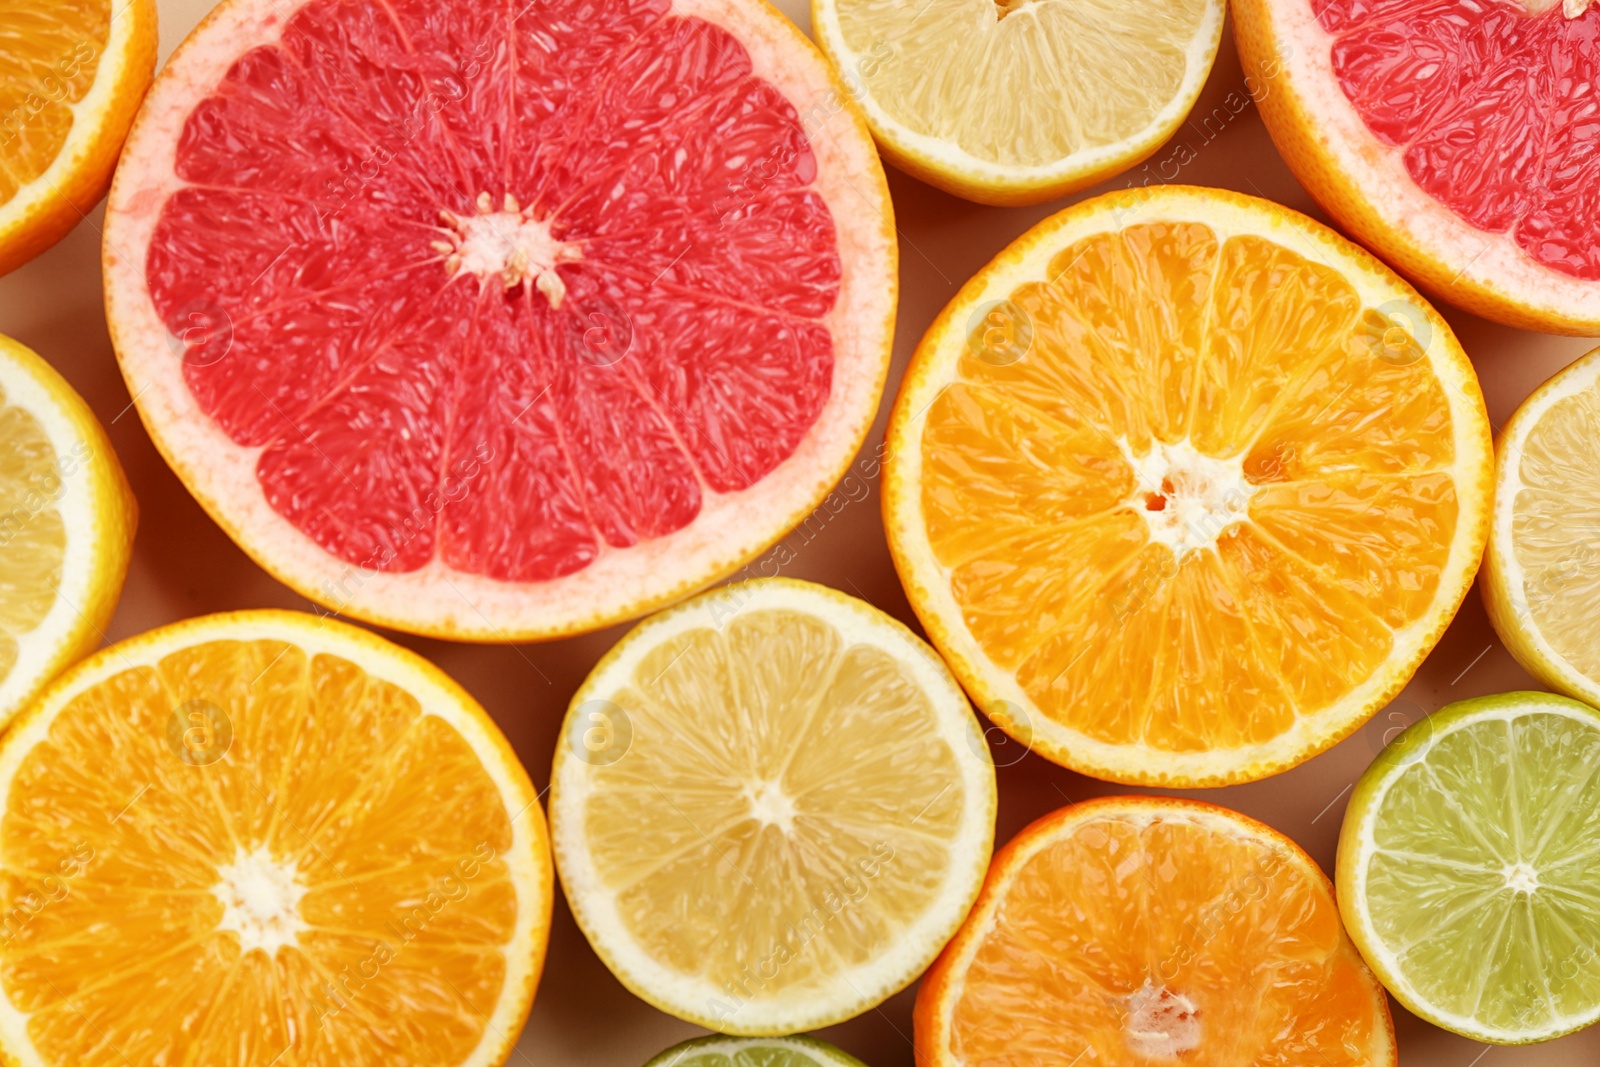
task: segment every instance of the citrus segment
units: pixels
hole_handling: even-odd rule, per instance
[[[74,0],[11,0],[0,14],[0,275],[52,245],[87,214],[106,191],[118,151],[154,69],[156,40],[154,0]]]
[[[859,1060],[826,1043],[806,1037],[762,1038],[732,1038],[715,1035],[685,1042],[663,1052],[649,1062],[645,1067],[864,1067]]]
[[[257,611],[188,621],[114,646],[62,677],[9,734],[0,752],[0,858],[6,920],[0,945],[0,988],[7,1003],[0,1043],[20,1063],[499,1064],[509,1052],[532,997],[547,934],[552,888],[546,836],[533,790],[502,737],[470,697],[421,660],[359,630],[309,616]],[[151,1010],[129,1015],[134,1000]]]
[[[726,587],[645,622],[610,653],[574,698],[554,765],[552,817],[558,859],[571,908],[598,953],[633,991],[662,1009],[731,1033],[783,1033],[837,1022],[874,1005],[912,980],[959,922],[977,889],[993,837],[994,771],[966,701],[935,656],[903,628],[864,603],[807,583],[772,580]]]
[[[24,346],[0,335],[0,727],[5,725],[55,675],[98,645],[116,607],[131,554],[137,509],[110,443],[88,406],[48,364]]]
[[[1592,872],[1594,815],[1600,792],[1592,767],[1600,756],[1600,720],[1592,709],[1569,699],[1538,693],[1514,693],[1454,703],[1406,729],[1368,770],[1353,792],[1339,844],[1339,897],[1352,937],[1383,982],[1406,1007],[1430,1022],[1484,1042],[1517,1043],[1546,1040],[1588,1025],[1600,1017],[1600,990],[1589,947],[1600,925],[1600,889]]]
[[[1365,0],[1246,0],[1235,17],[1241,55],[1269,129],[1295,173],[1324,206],[1368,244],[1440,294],[1484,315],[1530,328],[1582,334],[1600,329],[1600,257],[1590,236],[1600,221],[1600,203],[1587,191],[1600,163],[1586,129],[1588,105],[1576,87],[1591,83],[1600,72],[1600,16],[1589,3],[1542,0],[1432,0],[1416,3]]]
[[[897,564],[924,624],[987,713],[1050,756],[1080,770],[1125,781],[1207,784],[1260,777],[1310,756],[1345,735],[1403,685],[1465,595],[1484,535],[1489,429],[1473,374],[1445,325],[1389,273],[1314,223],[1257,201],[1211,191],[1175,189],[1092,201],[1048,221],[989,265],[950,306],[924,339],[894,411],[884,509]],[[1416,320],[1384,317],[1402,304]]]
[[[743,0],[632,0],[616,9],[564,2],[522,8],[481,0],[440,9],[420,1],[307,0],[278,16],[269,0],[231,0],[182,47],[133,138],[108,221],[109,311],[124,368],[156,440],[213,514],[264,564],[311,597],[404,628],[489,638],[549,636],[637,614],[728,571],[775,539],[825,493],[866,432],[886,368],[894,289],[892,229],[880,171],[852,110],[821,106],[834,86],[817,56],[777,14]]]
[[[917,999],[915,1038],[919,1063],[1018,1065],[1046,1062],[1176,1060],[1213,1067],[1277,1064],[1395,1064],[1394,1042],[1383,994],[1344,934],[1326,877],[1296,845],[1264,826],[1219,808],[1180,800],[1113,798],[1076,805],[1033,823],[998,853],[983,892],[966,924],[924,979]]]
[[[1404,166],[1418,185],[1476,228],[1506,233],[1538,263],[1583,279],[1600,279],[1600,258],[1589,236],[1600,221],[1600,206],[1569,181],[1552,180],[1597,166],[1592,144],[1573,133],[1586,112],[1578,99],[1565,99],[1558,85],[1592,80],[1600,73],[1600,16],[1568,16],[1559,5],[1537,4],[1545,10],[1533,15],[1524,0],[1373,5],[1355,0],[1330,0],[1317,4],[1319,22],[1334,35],[1332,63],[1342,90],[1380,140],[1403,149]]]
[[[1596,585],[1594,532],[1600,521],[1600,498],[1590,471],[1594,442],[1600,439],[1600,353],[1591,352],[1551,378],[1524,401],[1502,432],[1497,454],[1494,517],[1482,588],[1490,618],[1506,646],[1527,670],[1549,687],[1592,704],[1600,704],[1600,651],[1590,623],[1600,608],[1600,585]]]
[[[1187,0],[1161,5],[1128,6],[1101,1],[936,0],[912,6],[885,0],[813,0],[812,19],[819,43],[859,96],[880,145],[894,164],[948,191],[985,203],[1014,204],[1047,200],[1096,183],[1148,157],[1186,118],[1208,76],[1219,44],[1225,6],[1215,0]]]

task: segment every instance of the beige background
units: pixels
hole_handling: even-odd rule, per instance
[[[0,330],[37,349],[63,371],[106,423],[142,506],[134,564],[110,636],[116,640],[180,618],[226,609],[308,606],[250,562],[202,512],[159,458],[143,432],[115,365],[100,304],[98,211],[56,248],[0,282]],[[1258,784],[1191,794],[1246,812],[1292,835],[1329,871],[1348,789],[1395,726],[1454,699],[1532,685],[1492,635],[1475,594],[1399,702],[1342,745],[1296,770]],[[636,1067],[662,1048],[699,1031],[646,1007],[613,980],[577,931],[558,896],[556,922],[544,982],[513,1063],[558,1067]],[[901,234],[902,302],[891,389],[922,331],[959,285],[1016,236],[1064,203],[1024,209],[987,209],[945,195],[891,170],[890,179]],[[465,684],[503,726],[540,789],[547,783],[553,744],[567,699],[596,659],[620,636],[620,628],[557,644],[483,649],[400,637]],[[863,597],[915,625],[889,560],[874,495],[845,508],[809,540],[796,535],[790,575],[825,582]],[[1188,159],[1177,179],[1254,193],[1320,215],[1280,162],[1252,106],[1217,133],[1187,126],[1154,160]],[[1534,336],[1443,308],[1479,370],[1497,428],[1535,386],[1592,346],[1591,340]],[[1495,1049],[1438,1031],[1396,1010],[1405,1067],[1559,1067],[1600,1062],[1600,1028],[1534,1049]],[[1071,773],[1030,754],[1017,762],[1001,749],[999,842],[1036,817],[1074,800],[1118,789]],[[876,1067],[911,1065],[909,990],[867,1015],[822,1034]],[[213,0],[160,0],[163,56],[203,17]],[[1227,40],[1196,114],[1208,114],[1244,84],[1231,41]],[[807,27],[803,0],[781,0],[779,6]],[[868,448],[882,435],[883,412]],[[1093,192],[1127,185],[1127,176]]]

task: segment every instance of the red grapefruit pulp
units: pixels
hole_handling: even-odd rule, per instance
[[[227,0],[185,43],[160,77],[128,143],[107,215],[107,308],[124,373],[154,440],[210,513],[269,571],[328,606],[403,629],[482,639],[557,636],[639,614],[732,571],[795,524],[826,493],[856,451],[878,405],[892,330],[895,260],[888,193],[865,129],[810,44],[760,0],[310,0]]]
[[[1600,76],[1600,11],[1578,0],[1241,0],[1236,28],[1247,67],[1271,72],[1259,82],[1263,116],[1298,177],[1341,222],[1426,285],[1470,309],[1516,325],[1587,334],[1600,328],[1600,118],[1593,89]]]

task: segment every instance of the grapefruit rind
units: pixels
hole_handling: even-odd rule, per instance
[[[467,741],[505,801],[513,832],[512,849],[503,856],[517,892],[518,918],[515,941],[505,947],[506,969],[498,1003],[485,1015],[486,1025],[478,1049],[458,1067],[498,1067],[510,1057],[530,1009],[546,955],[554,892],[547,826],[535,790],[509,742],[472,696],[430,662],[363,629],[328,618],[281,610],[252,610],[199,617],[162,627],[103,649],[57,679],[0,739],[0,813],[4,812],[13,782],[27,756],[36,746],[48,743],[53,720],[78,694],[136,666],[157,663],[167,655],[203,642],[271,639],[293,644],[312,652],[336,655],[411,694],[426,714],[440,716]],[[23,1067],[50,1067],[33,1046],[27,1032],[27,1018],[0,993],[0,1054]]]
[[[574,917],[595,952],[627,990],[656,1008],[690,1022],[734,1036],[771,1037],[818,1029],[853,1018],[913,983],[960,925],[978,895],[992,853],[997,794],[987,743],[959,685],[936,654],[906,627],[866,603],[824,586],[786,578],[764,578],[724,586],[657,614],[638,624],[601,659],[571,700],[561,736],[571,736],[571,722],[585,704],[627,687],[641,661],[654,649],[681,632],[704,627],[720,628],[745,610],[784,609],[814,615],[835,626],[846,643],[870,646],[894,657],[941,712],[941,733],[965,774],[965,813],[962,837],[951,845],[952,856],[938,903],[917,919],[890,951],[837,977],[849,994],[826,999],[812,994],[794,1003],[745,1003],[732,1018],[715,1014],[727,994],[721,987],[675,972],[640,950],[630,937],[588,854],[581,812],[589,790],[585,762],[571,755],[565,742],[556,746],[549,797],[552,843],[563,890]]]
[[[1122,173],[1149,158],[1177,131],[1194,107],[1208,79],[1220,45],[1226,5],[1218,0],[1208,4],[1206,17],[1188,45],[1186,71],[1178,92],[1144,129],[1115,143],[1077,152],[1048,165],[1002,165],[976,156],[957,145],[913,130],[890,115],[869,93],[859,73],[864,58],[849,48],[839,22],[836,0],[811,0],[812,27],[818,45],[843,78],[866,117],[881,154],[896,168],[947,193],[990,206],[1025,206],[1063,197]]]
[[[61,516],[67,535],[61,582],[56,600],[46,617],[33,630],[13,635],[18,644],[17,664],[0,683],[0,729],[36,697],[51,679],[98,646],[116,608],[129,565],[137,517],[137,505],[109,439],[88,406],[41,357],[6,337],[0,335],[0,383],[7,405],[19,406],[37,419],[54,445],[62,488],[52,505]]]
[[[452,569],[436,560],[410,573],[385,573],[342,561],[320,547],[270,506],[255,477],[258,449],[236,445],[216,427],[188,388],[170,336],[150,297],[142,268],[163,206],[186,183],[175,174],[177,137],[196,102],[215,89],[245,46],[276,39],[293,13],[274,0],[229,0],[212,11],[165,65],[134,124],[108,201],[103,262],[108,324],[123,374],[153,443],[205,510],[251,558],[280,581],[333,611],[394,629],[444,638],[492,643],[556,639],[635,618],[725,578],[775,544],[818,506],[848,469],[876,417],[892,350],[898,279],[896,233],[887,185],[864,121],[848,93],[807,39],[777,10],[750,0],[675,0],[672,14],[703,19],[729,30],[744,45],[757,75],[777,87],[806,119],[819,172],[814,184],[835,214],[844,263],[838,302],[826,319],[836,345],[832,389],[823,411],[793,454],[752,488],[729,494],[709,493],[697,519],[674,533],[621,550],[605,549],[593,564],[571,576],[542,583],[508,583]]]
[[[1296,766],[1348,736],[1399,693],[1448,626],[1470,588],[1488,535],[1492,458],[1490,428],[1476,374],[1446,322],[1418,294],[1367,253],[1311,219],[1270,202],[1222,190],[1170,185],[1106,194],[1064,210],[1030,229],[969,280],[928,328],[906,373],[889,422],[882,505],[891,555],[919,620],[982,712],[1014,738],[1060,765],[1098,778],[1130,784],[1180,788],[1219,786],[1260,779]],[[1384,667],[1313,718],[1304,717],[1268,745],[1173,754],[1146,746],[1108,744],[1059,724],[1038,710],[1014,677],[993,663],[967,630],[950,586],[950,570],[938,562],[929,541],[921,501],[922,432],[932,402],[954,377],[974,309],[1007,298],[1022,284],[1046,280],[1048,263],[1058,251],[1091,234],[1162,220],[1202,221],[1223,238],[1243,234],[1259,236],[1340,271],[1368,308],[1398,302],[1429,324],[1425,353],[1444,387],[1456,433],[1455,477],[1461,516],[1431,612],[1395,635],[1395,650]],[[1028,721],[1017,721],[1011,707],[1021,708]]]
[[[1537,264],[1506,236],[1478,230],[1420,188],[1404,168],[1401,151],[1380,144],[1341,89],[1331,63],[1332,35],[1319,24],[1310,0],[1235,0],[1232,9],[1238,50],[1250,86],[1271,137],[1297,179],[1334,218],[1359,241],[1432,294],[1472,312],[1516,328],[1585,336],[1600,333],[1600,286]]]
[[[158,41],[156,0],[111,0],[112,14],[108,41],[89,91],[72,108],[75,122],[58,156],[43,173],[0,208],[0,275],[6,274],[51,247],[86,217],[106,192],[126,134],[155,71]]]
[[[1324,872],[1295,842],[1274,829],[1244,815],[1208,803],[1180,798],[1124,796],[1098,798],[1070,805],[1030,823],[996,853],[981,894],[966,923],[924,977],[914,1009],[914,1039],[917,1063],[929,1067],[960,1067],[964,1061],[950,1052],[951,1037],[949,1024],[955,1004],[962,995],[965,976],[989,932],[994,929],[1014,877],[1037,854],[1085,822],[1102,817],[1118,817],[1145,824],[1164,819],[1180,819],[1261,844],[1273,850],[1331,896],[1335,890]],[[1374,1036],[1379,1047],[1369,1050],[1372,1067],[1398,1063],[1392,1019],[1382,987],[1371,973],[1365,973],[1382,1026]]]
[[[1370,916],[1362,905],[1366,892],[1366,869],[1370,859],[1376,818],[1386,793],[1406,768],[1426,757],[1426,752],[1449,734],[1484,721],[1509,720],[1528,710],[1564,716],[1592,730],[1600,730],[1600,716],[1588,707],[1562,697],[1540,692],[1513,692],[1463,700],[1428,715],[1392,741],[1362,775],[1351,794],[1340,835],[1336,867],[1336,894],[1347,931],[1360,953],[1385,988],[1409,1012],[1437,1026],[1473,1040],[1492,1044],[1515,1045],[1538,1043],[1570,1034],[1600,1021],[1600,1004],[1589,1014],[1547,1032],[1514,1034],[1485,1029],[1472,1019],[1442,1012],[1426,1002],[1402,975],[1394,957],[1375,932]]]
[[[1587,677],[1549,643],[1533,619],[1526,588],[1526,573],[1517,556],[1514,529],[1517,495],[1522,487],[1521,470],[1526,439],[1549,410],[1564,399],[1600,388],[1600,349],[1595,349],[1556,374],[1527,397],[1501,431],[1496,450],[1494,498],[1491,532],[1484,562],[1483,598],[1491,623],[1512,657],[1540,682],[1566,695],[1600,708],[1600,679]]]

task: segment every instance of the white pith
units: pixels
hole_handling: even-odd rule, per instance
[[[1494,619],[1498,624],[1515,628],[1507,641],[1524,642],[1539,666],[1556,675],[1564,692],[1600,707],[1600,679],[1587,677],[1550,643],[1536,624],[1527,593],[1527,574],[1517,555],[1514,530],[1517,496],[1524,487],[1521,475],[1527,437],[1553,407],[1565,399],[1600,388],[1600,353],[1590,353],[1560,372],[1528,397],[1505,427],[1497,448],[1495,493],[1490,542],[1491,564],[1485,579],[1494,583],[1491,596],[1504,599],[1505,611]],[[1595,536],[1593,529],[1574,530],[1574,535]]]
[[[1146,520],[1151,540],[1166,545],[1178,559],[1213,545],[1249,519],[1249,503],[1257,488],[1244,476],[1244,454],[1221,459],[1200,453],[1187,437],[1171,444],[1153,439],[1147,452],[1135,455],[1125,441],[1118,442],[1138,481],[1135,496],[1127,503]]]
[[[1195,1018],[1196,1006],[1189,998],[1147,978],[1144,985],[1125,999],[1126,1022],[1124,1028],[1130,1048],[1143,1058],[1168,1059],[1183,1056],[1200,1047],[1203,1042],[1201,1023]]]
[[[713,1019],[709,1006],[728,996],[721,986],[664,965],[635,944],[618,910],[613,891],[603,883],[590,856],[583,813],[592,791],[590,765],[569,755],[566,746],[557,746],[550,795],[552,841],[563,887],[575,917],[599,955],[630,990],[664,1011],[736,1034],[787,1034],[818,1028],[857,1015],[905,986],[925,969],[961,921],[982,883],[992,845],[994,809],[993,767],[976,720],[963,692],[936,655],[902,626],[865,604],[806,583],[778,579],[728,585],[640,623],[596,668],[570,702],[572,710],[634,684],[636,667],[650,652],[688,630],[724,627],[743,612],[786,609],[820,617],[839,632],[843,645],[865,645],[893,656],[939,712],[938,734],[950,748],[964,777],[964,811],[960,833],[948,843],[950,858],[934,903],[875,958],[841,971],[828,987],[749,998],[731,1018]]]
[[[1057,214],[1019,239],[961,290],[924,338],[922,351],[937,350],[937,358],[921,359],[908,372],[890,429],[910,446],[895,451],[885,469],[885,514],[898,544],[897,563],[920,614],[940,620],[940,647],[988,717],[1060,763],[1069,753],[1078,768],[1155,786],[1169,781],[1214,783],[1270,774],[1330,745],[1359,725],[1358,714],[1377,710],[1397,693],[1452,616],[1470,584],[1480,551],[1478,517],[1487,510],[1486,489],[1476,475],[1491,459],[1487,420],[1475,375],[1443,319],[1337,235],[1290,211],[1268,212],[1215,192],[1180,186],[1161,186],[1108,195]],[[1049,262],[1059,250],[1094,234],[1146,223],[1193,220],[1211,226],[1221,242],[1239,235],[1259,236],[1341,272],[1366,307],[1413,306],[1430,327],[1424,351],[1442,385],[1456,432],[1456,469],[1469,475],[1457,480],[1460,519],[1432,610],[1395,634],[1388,664],[1316,716],[1300,716],[1290,729],[1266,744],[1181,754],[1141,744],[1112,745],[1061,724],[1042,713],[1012,675],[993,663],[962,622],[962,609],[952,593],[951,570],[938,562],[928,538],[921,500],[923,428],[935,398],[955,378],[958,359],[967,348],[965,326],[975,308],[1007,298],[1022,284],[1047,280]],[[1011,722],[1010,707],[1022,709],[1026,722]]]
[[[866,113],[875,133],[898,151],[968,181],[993,186],[1047,185],[1111,171],[1151,152],[1167,139],[1191,111],[1210,73],[1219,46],[1226,4],[1215,0],[1186,47],[1186,76],[1170,102],[1142,129],[1117,142],[1075,152],[1046,165],[1007,165],[977,157],[957,144],[913,130],[892,116],[870,93],[859,73],[865,58],[847,45],[838,14],[838,4],[850,0],[826,0],[813,5],[813,33],[835,61],[854,97]],[[1007,17],[1029,17],[1027,4],[1009,7]]]
[[[56,157],[38,177],[20,188],[10,201],[0,205],[0,233],[59,195],[58,191],[71,184],[70,177],[80,167],[104,132],[112,111],[113,98],[128,66],[133,60],[132,51],[134,44],[131,29],[135,16],[127,0],[108,0],[112,15],[105,50],[99,57],[94,79],[84,97],[75,103],[61,102],[73,114],[72,126]]]
[[[294,11],[277,0],[228,0],[179,48],[152,90],[130,135],[108,203],[105,250],[107,309],[122,371],[153,441],[208,512],[265,570],[333,611],[400,629],[485,641],[546,639],[631,618],[704,587],[757,556],[824,499],[854,456],[877,411],[893,333],[897,253],[886,185],[871,140],[851,108],[842,106],[824,61],[781,13],[748,0],[675,0],[671,13],[720,25],[744,43],[755,74],[779,88],[804,118],[819,172],[813,186],[830,205],[840,242],[843,271],[837,305],[824,321],[835,340],[831,393],[815,424],[790,456],[756,485],[721,495],[702,485],[702,508],[695,521],[673,533],[620,550],[601,542],[595,562],[571,575],[542,583],[510,583],[451,568],[437,559],[410,573],[371,572],[327,552],[270,507],[254,473],[261,449],[233,445],[191,395],[142,273],[162,205],[185,184],[174,171],[177,136],[195,103],[214,90],[245,46],[276,41]]]
[[[157,664],[175,652],[206,641],[279,640],[303,648],[309,656],[324,652],[347,660],[373,678],[388,682],[414,696],[424,714],[438,716],[456,730],[480,757],[483,770],[494,783],[511,818],[512,845],[497,858],[506,864],[518,911],[512,940],[504,947],[505,967],[499,998],[483,1012],[486,1024],[479,1046],[455,1067],[499,1067],[509,1054],[526,1013],[543,959],[553,894],[543,819],[537,796],[508,744],[469,696],[422,658],[353,626],[317,616],[285,611],[247,611],[196,618],[154,630],[100,651],[58,679],[0,741],[0,817],[4,812],[24,761],[37,746],[48,742],[55,718],[81,694],[132,668]],[[16,1058],[15,1067],[61,1067],[41,1057],[27,1031],[29,1017],[0,989],[0,1049]]]
[[[277,858],[264,845],[248,851],[241,845],[236,858],[218,868],[219,879],[211,892],[225,908],[217,929],[238,934],[241,952],[260,950],[272,957],[282,947],[299,945],[299,934],[308,929],[299,911],[300,901],[310,889],[302,881],[295,863]]]
[[[100,515],[96,505],[109,491],[111,457],[92,454],[101,447],[100,441],[87,439],[75,418],[89,415],[86,406],[81,413],[68,412],[29,366],[13,358],[0,337],[0,385],[4,392],[4,405],[19,407],[32,415],[52,443],[59,471],[72,462],[74,468],[64,474],[59,495],[47,505],[59,514],[67,534],[58,599],[40,624],[32,630],[11,634],[18,647],[18,658],[10,673],[0,680],[0,727],[19,709],[19,705],[51,674],[60,669],[64,646],[74,641],[81,627],[81,608],[92,599],[97,560],[106,552],[108,543],[122,534],[106,525],[110,515]],[[89,449],[88,458],[72,461],[80,447]]]
[[[1427,754],[1452,734],[1489,722],[1510,722],[1525,715],[1556,715],[1569,719],[1574,728],[1596,733],[1600,728],[1591,709],[1575,708],[1565,698],[1536,693],[1517,693],[1484,700],[1499,700],[1501,704],[1450,717],[1432,716],[1432,729],[1423,736],[1420,749],[1407,751],[1404,759],[1385,766],[1375,763],[1358,785],[1342,829],[1339,851],[1339,884],[1342,915],[1355,943],[1391,993],[1412,1011],[1449,1030],[1480,1041],[1501,1044],[1521,1044],[1554,1038],[1600,1021],[1600,1004],[1587,1012],[1559,1018],[1540,1031],[1507,1031],[1485,1027],[1471,1017],[1443,1010],[1419,994],[1395,954],[1374,929],[1368,903],[1368,872],[1377,847],[1377,825],[1389,791],[1404,774],[1426,764]],[[1503,873],[1507,892],[1522,892],[1536,872],[1518,869],[1526,864],[1516,864]],[[1409,810],[1395,812],[1394,819],[1413,821],[1416,815]],[[1492,961],[1461,961],[1468,966]]]
[[[581,247],[555,239],[549,219],[536,218],[531,210],[523,209],[514,197],[507,195],[502,205],[494,205],[486,192],[478,196],[476,213],[461,217],[445,208],[440,211],[441,221],[446,224],[445,239],[432,242],[432,248],[447,257],[443,266],[449,276],[462,272],[477,277],[483,285],[497,285],[509,291],[525,285],[537,289],[552,308],[560,309],[567,289],[556,268],[561,264],[581,260]]]
[[[1413,274],[1448,298],[1456,287],[1480,291],[1497,301],[1516,305],[1563,324],[1563,332],[1594,333],[1600,323],[1600,282],[1586,281],[1540,264],[1520,248],[1509,234],[1489,233],[1474,227],[1419,187],[1406,170],[1402,159],[1407,146],[1388,146],[1377,139],[1343,91],[1332,65],[1333,36],[1321,26],[1308,0],[1260,0],[1255,4],[1278,50],[1279,75],[1262,81],[1264,92],[1288,93],[1288,106],[1315,118],[1314,149],[1362,197],[1361,209],[1398,234],[1411,246],[1404,259],[1394,252],[1396,266]],[[1424,262],[1422,257],[1436,257],[1438,266]]]

